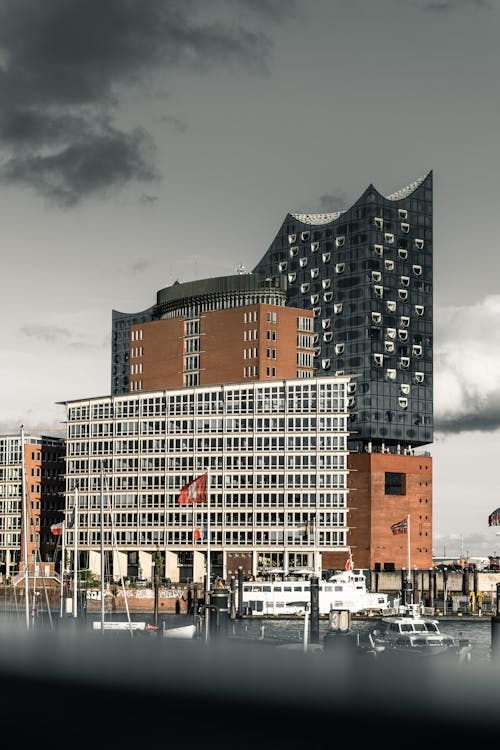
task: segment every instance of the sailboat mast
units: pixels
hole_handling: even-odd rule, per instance
[[[22,492],[22,514],[23,536],[24,579],[25,597],[26,625],[28,630],[30,626],[29,591],[29,579],[28,556],[28,522],[26,487],[25,462],[25,448],[24,427],[22,424],[21,429],[21,470]]]
[[[78,533],[78,490],[75,485],[74,498],[74,549],[73,572],[73,615],[75,619],[78,614],[77,596],[78,592],[78,587],[77,583],[78,579],[78,551],[77,547]]]
[[[100,546],[100,563],[101,585],[101,633],[104,634],[104,622],[105,618],[104,599],[104,577],[105,573],[104,554],[104,500],[103,477],[103,466],[101,461],[100,504],[100,529],[101,533]]]

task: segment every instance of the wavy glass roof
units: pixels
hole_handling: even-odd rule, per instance
[[[305,224],[314,225],[322,225],[327,224],[338,219],[347,209],[346,210],[327,213],[290,213],[292,217]],[[384,196],[386,200],[396,201],[404,199],[413,193],[425,180],[429,173],[426,174],[390,195]]]

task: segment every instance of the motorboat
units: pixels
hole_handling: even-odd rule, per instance
[[[425,614],[423,604],[418,604],[407,604],[400,606],[397,614],[390,616],[383,616],[375,628],[370,633],[370,640],[379,655],[388,656],[397,655],[415,657],[445,657],[456,658],[460,661],[470,661],[472,646],[470,640],[442,632],[439,621],[431,615]]]

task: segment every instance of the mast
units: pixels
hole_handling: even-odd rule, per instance
[[[104,501],[103,478],[103,465],[101,460],[100,502],[100,564],[101,586],[101,634],[104,634],[104,618],[105,613],[104,602],[105,598],[104,595],[105,591],[104,578],[105,574],[104,553]]]
[[[207,548],[206,571],[205,594],[205,643],[208,643],[209,637],[209,623],[210,619],[209,612],[209,598],[210,588],[211,566],[210,533],[210,472],[208,469],[206,473],[207,478],[206,483],[207,518],[206,526],[207,530]]]
[[[75,619],[78,613],[77,597],[78,565],[78,552],[77,548],[78,530],[78,491],[75,485],[74,496],[74,548],[73,571],[73,615]]]
[[[25,443],[24,434],[24,427],[22,424],[21,429],[21,466],[22,488],[22,512],[23,540],[24,576],[25,598],[26,628],[29,629],[30,625],[29,592],[28,545],[28,526],[27,522],[28,518],[27,508],[26,485],[24,447]]]
[[[63,617],[63,611],[64,591],[65,569],[65,545],[66,523],[65,519],[62,524],[62,550],[61,573],[61,578],[60,601],[60,619],[64,618]]]

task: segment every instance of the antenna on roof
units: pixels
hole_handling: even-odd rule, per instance
[[[244,265],[240,263],[236,268],[236,271],[238,275],[242,275],[244,273],[245,269]]]

